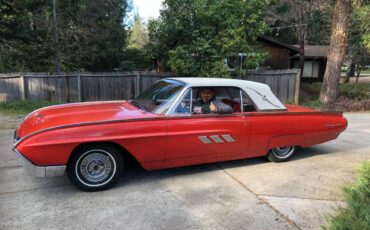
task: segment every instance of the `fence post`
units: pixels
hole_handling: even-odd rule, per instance
[[[300,68],[297,72],[296,77],[295,87],[294,98],[294,102],[297,106],[299,104],[299,100],[300,86],[300,80],[301,82],[300,74],[301,70]]]
[[[136,78],[135,93],[135,97],[137,97],[139,95],[140,91],[140,72],[138,72],[140,71],[136,72]]]
[[[82,101],[82,97],[81,82],[81,76],[79,73],[77,76],[77,85],[78,91],[77,89],[78,93],[78,101],[80,102]]]
[[[20,86],[21,94],[21,98],[23,101],[26,100],[26,88],[24,76],[20,76]]]

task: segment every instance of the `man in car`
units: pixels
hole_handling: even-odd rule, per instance
[[[231,114],[233,111],[232,107],[215,98],[215,94],[213,89],[211,88],[202,88],[200,91],[200,100],[197,100],[194,106],[194,108],[193,112],[199,114],[219,113],[220,114]]]

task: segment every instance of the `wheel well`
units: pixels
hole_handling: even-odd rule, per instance
[[[305,145],[305,137],[302,135],[296,134],[294,135],[284,135],[271,137],[268,143],[266,150],[266,155],[272,149],[277,147],[292,146],[300,147]]]
[[[119,149],[122,154],[124,158],[124,162],[125,166],[128,165],[133,165],[142,168],[142,167],[139,161],[126,149],[122,146],[114,142],[87,142],[85,143],[79,144],[79,145],[75,147],[69,157],[67,164],[67,166],[71,159],[71,158],[80,148],[88,146],[93,146],[106,145],[113,146]]]

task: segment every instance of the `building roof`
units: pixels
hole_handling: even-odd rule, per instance
[[[329,46],[319,46],[307,45],[304,47],[305,57],[310,58],[326,58],[329,50]],[[299,57],[299,54],[298,54],[293,57]],[[299,45],[295,45],[295,47],[299,47]]]
[[[273,93],[268,85],[261,83],[251,81],[243,80],[232,79],[214,78],[170,78],[168,79],[179,81],[184,83],[190,87],[221,87],[219,86],[228,87],[235,87],[243,89],[253,101],[259,110],[286,110],[286,108],[280,101]]]
[[[299,46],[298,48],[294,46],[288,45],[277,40],[273,38],[263,35],[260,36],[256,39],[263,42],[271,43],[277,45],[281,47],[283,47],[295,52],[299,52]]]

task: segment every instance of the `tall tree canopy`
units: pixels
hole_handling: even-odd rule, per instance
[[[0,72],[19,70],[29,70],[42,71],[47,70],[50,65],[49,59],[52,46],[50,41],[51,41],[50,27],[51,3],[47,5],[42,0],[28,1],[5,0],[0,2]]]
[[[139,14],[135,14],[134,19],[134,21],[131,32],[130,31],[129,48],[131,48],[142,49],[148,42],[149,41],[147,29],[146,25],[144,25],[141,18]]]
[[[0,72],[17,71],[53,71],[59,63],[64,71],[75,70],[83,70],[96,71],[111,70],[118,67],[123,54],[121,50],[125,47],[126,33],[123,23],[128,3],[124,0],[97,0],[93,1],[85,0],[74,1],[70,0],[63,0],[43,1],[39,0],[27,1],[5,0],[0,3]]]
[[[263,18],[263,12],[270,1],[252,0],[248,1],[240,0],[164,0],[163,7],[160,18],[149,23],[149,35],[150,39],[148,47],[153,59],[159,60],[164,67],[173,71],[179,75],[190,76],[229,76],[230,72],[224,62],[225,58],[230,57],[237,57],[239,55],[246,60],[244,67],[252,67],[263,61],[263,53],[259,51],[254,44],[256,37],[264,32],[266,28]]]
[[[370,63],[370,41],[367,41],[367,37],[370,37],[370,5],[361,5],[359,6],[355,6],[352,13],[350,18],[350,22],[348,38],[347,60],[349,64],[345,82],[348,83],[349,81],[349,77],[354,75],[355,70],[357,69],[357,77],[359,75],[364,66]],[[358,80],[358,78],[355,79]]]
[[[331,24],[333,9],[333,1],[321,0],[276,0],[272,6],[267,10],[265,19],[266,21],[272,29],[267,33],[271,36],[276,38],[281,41],[291,45],[298,44],[302,41],[306,44],[311,45],[328,45],[330,41]]]

